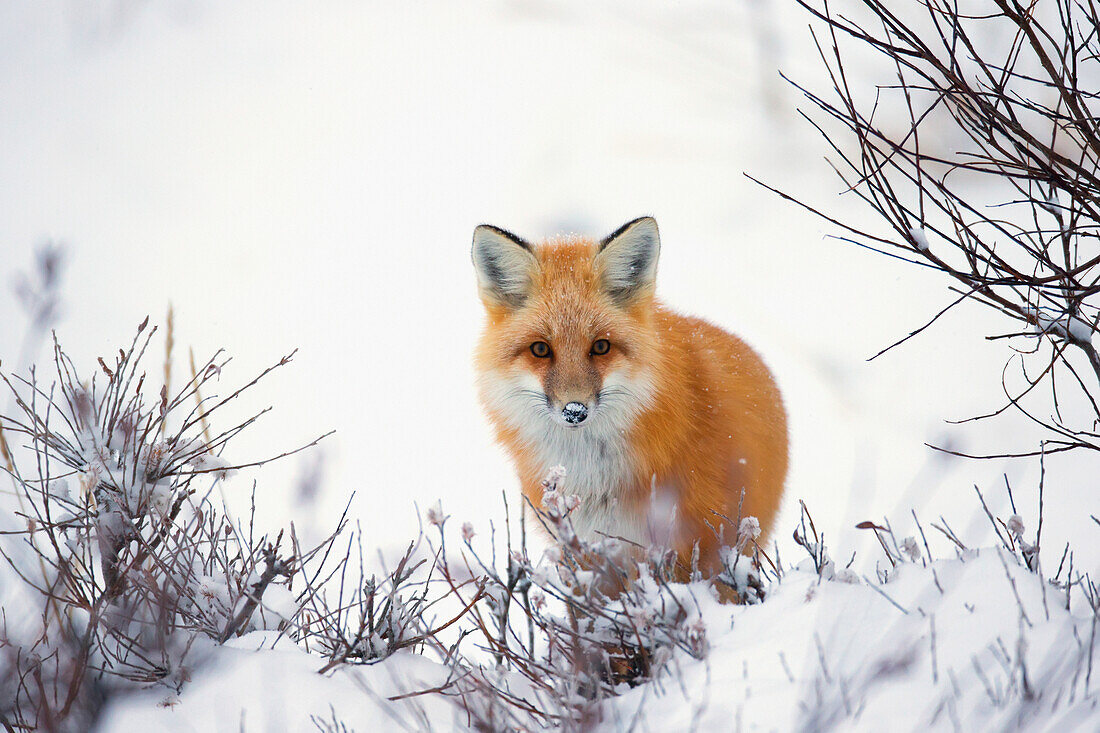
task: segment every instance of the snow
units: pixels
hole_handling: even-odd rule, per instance
[[[1030,310],[1029,314],[1035,321],[1034,329],[1041,334],[1058,336],[1064,338],[1069,338],[1076,343],[1091,343],[1094,331],[1093,326],[1077,315],[1068,314],[1048,306],[1040,306]]]
[[[326,678],[316,674],[324,662],[286,643],[274,643],[277,635],[271,632],[253,632],[217,649],[211,664],[198,670],[179,696],[158,690],[140,694],[110,709],[101,723],[100,730],[194,730],[211,731],[266,730],[307,731],[317,729],[312,719],[341,721],[351,730],[416,729],[427,719],[444,726],[457,716],[453,706],[439,697],[420,696],[397,702],[387,700],[391,696],[424,690],[445,681],[445,669],[416,655],[398,653],[383,664],[338,670]]]
[[[1092,617],[1079,605],[1067,612],[1064,590],[1046,586],[1003,549],[986,548],[929,564],[902,563],[880,587],[823,580],[811,568],[788,572],[760,605],[732,606],[719,604],[701,583],[682,587],[700,614],[690,625],[702,659],[676,651],[654,685],[627,690],[602,706],[600,730],[618,730],[642,710],[643,730],[724,730],[735,720],[742,730],[796,730],[830,728],[873,731],[895,729],[899,719],[914,729],[957,729],[1070,730],[1096,717],[1096,685],[1086,674],[1090,650],[1097,651]],[[438,727],[466,729],[455,703],[431,694],[394,702],[386,698],[433,687],[446,679],[447,668],[424,657],[401,653],[373,665],[339,669],[329,677],[317,675],[321,660],[265,632],[253,632],[216,651],[214,664],[200,669],[178,697],[159,692],[138,695],[111,706],[102,729],[234,729],[240,720],[261,729],[273,724],[287,730],[310,730],[310,717],[334,717],[354,729],[382,719],[394,726],[414,724],[424,714]],[[633,613],[645,625],[644,608]]]
[[[99,9],[49,0],[0,8],[0,212],[0,282],[31,262],[30,245],[52,235],[71,247],[57,335],[80,364],[111,353],[147,312],[159,323],[170,301],[176,310],[177,376],[187,370],[182,345],[200,357],[226,346],[236,359],[226,370],[241,378],[289,347],[302,346],[295,364],[263,387],[278,416],[241,436],[233,458],[264,458],[337,427],[324,449],[326,480],[319,507],[294,504],[296,461],[275,462],[225,487],[226,505],[245,517],[250,479],[259,481],[258,524],[323,532],[354,489],[353,519],[383,549],[404,545],[417,529],[415,504],[443,513],[438,498],[481,536],[501,524],[500,491],[516,496],[516,480],[476,404],[469,355],[482,319],[467,248],[473,227],[485,220],[533,237],[572,229],[601,235],[643,212],[657,215],[664,241],[657,288],[669,305],[730,327],[760,349],[779,378],[791,419],[792,461],[788,496],[774,532],[786,560],[803,552],[789,541],[800,499],[806,499],[832,551],[821,582],[807,559],[762,604],[731,609],[699,596],[710,650],[705,659],[674,658],[680,677],[628,692],[608,707],[607,728],[643,709],[652,729],[710,727],[770,730],[837,718],[872,731],[912,718],[941,728],[1031,727],[1067,730],[1094,713],[1078,679],[1075,693],[1065,674],[1094,637],[1090,627],[1029,573],[990,550],[929,565],[914,537],[900,541],[907,560],[881,588],[905,613],[875,590],[877,543],[853,525],[867,519],[947,516],[971,546],[988,546],[993,532],[963,487],[1014,485],[1022,525],[1033,526],[1038,462],[972,463],[929,452],[925,442],[962,448],[1035,442],[1035,426],[1011,416],[993,426],[944,426],[943,422],[1000,407],[1005,344],[982,339],[1005,323],[975,306],[870,365],[862,360],[943,306],[943,281],[821,238],[827,227],[744,179],[743,170],[795,193],[836,192],[818,139],[797,121],[796,99],[774,74],[776,64],[798,79],[813,78],[815,63],[802,14],[784,4],[693,2],[671,10],[656,3],[565,2],[552,9],[528,3],[366,5],[339,0],[307,9],[290,2],[115,4]],[[462,725],[450,702],[429,695],[391,703],[386,697],[439,684],[444,670],[429,659],[406,655],[320,678],[318,658],[256,631],[212,653],[177,698],[160,689],[114,703],[100,729],[314,729],[309,716],[334,717],[361,731],[386,722],[418,729],[423,718]],[[1081,568],[1096,568],[1094,465],[1071,454],[1047,457],[1043,567],[1056,567],[1063,542],[1072,542]],[[1052,693],[1025,705],[1013,696],[1009,670],[1021,645],[1031,679],[1066,702],[1052,714]],[[1091,325],[1044,309],[1041,330],[1091,342]],[[0,328],[0,354],[7,372],[24,353],[19,329]],[[196,603],[229,599],[222,579],[205,577]],[[276,584],[264,597],[275,617],[291,610],[286,590]],[[2,289],[0,323],[20,323],[16,299]],[[930,536],[934,556],[951,553],[950,542]],[[908,232],[919,249],[929,247],[923,227]],[[107,472],[109,455],[95,454],[92,465]],[[16,522],[4,504],[3,529]]]
[[[237,469],[229,468],[234,464],[225,457],[208,452],[206,452],[195,457],[188,462],[196,472],[209,472],[218,478],[223,480],[232,477],[238,473]]]
[[[915,247],[922,252],[929,252],[929,244],[926,231],[922,226],[909,227],[909,235]]]
[[[265,611],[270,611],[278,619],[289,619],[293,618],[299,607],[295,594],[286,587],[281,585],[271,585],[266,589],[262,599],[262,606]]]
[[[1076,342],[1091,343],[1094,330],[1093,325],[1078,317],[1074,316],[1069,321],[1067,330],[1072,340]]]
[[[741,543],[751,540],[757,539],[761,533],[761,529],[759,521],[756,517],[745,517],[741,519],[738,531],[738,542]]]
[[[1095,716],[1096,699],[1087,697],[1081,662],[1086,661],[1092,622],[1089,615],[1067,612],[1053,588],[1045,592],[1037,577],[991,547],[958,559],[941,560],[928,567],[903,563],[881,589],[890,601],[867,586],[820,581],[813,572],[789,573],[763,604],[732,608],[701,601],[712,647],[706,661],[680,661],[681,680],[664,684],[665,697],[654,698],[643,688],[617,698],[614,707],[623,720],[643,705],[646,717],[668,730],[725,729],[736,719],[743,730],[795,730],[828,728],[841,723],[844,730],[893,730],[901,719],[912,729],[992,729],[1051,730]],[[1033,684],[1044,685],[1043,697],[1029,701],[1020,687],[1020,660]],[[933,568],[944,591],[933,584]]]

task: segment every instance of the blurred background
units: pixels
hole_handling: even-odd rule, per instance
[[[1028,526],[1035,518],[1038,460],[969,461],[935,453],[925,443],[978,452],[1036,448],[1038,432],[1016,418],[959,426],[946,423],[1001,407],[1000,372],[1012,351],[983,337],[999,328],[995,316],[976,306],[959,307],[924,334],[873,362],[866,360],[955,299],[939,276],[826,237],[837,230],[749,180],[746,173],[846,218],[863,217],[823,160],[828,147],[798,113],[803,100],[778,72],[812,87],[826,88],[804,17],[791,3],[756,0],[684,3],[520,0],[472,3],[256,2],[43,2],[0,4],[0,359],[6,373],[49,355],[48,343],[25,340],[28,316],[19,273],[34,273],[37,248],[50,241],[63,246],[64,270],[54,327],[61,342],[84,371],[127,344],[144,316],[163,329],[169,304],[175,309],[175,375],[186,379],[188,348],[200,363],[220,347],[235,357],[220,379],[226,394],[297,347],[293,364],[272,374],[237,414],[276,408],[226,450],[232,463],[282,454],[334,428],[320,448],[255,471],[260,520],[328,528],[353,490],[352,516],[380,547],[404,543],[417,527],[417,512],[440,498],[446,512],[479,528],[502,516],[500,493],[516,489],[510,465],[493,441],[476,401],[470,357],[482,321],[468,251],[472,228],[487,221],[533,238],[565,231],[601,236],[637,215],[654,214],[664,242],[657,288],[664,301],[740,333],[761,351],[784,389],[791,420],[793,464],[776,538],[786,545],[803,499],[839,555],[871,546],[855,522],[888,517],[901,536],[914,533],[910,508],[926,522],[943,517],[969,542],[989,541],[974,484],[1000,509],[1009,480]],[[1084,456],[1048,459],[1045,534],[1059,539],[1043,550],[1056,564],[1064,541],[1077,540],[1078,563],[1100,559],[1088,537],[1095,471]],[[247,512],[250,476],[240,476],[225,491],[233,510]],[[157,338],[146,367],[158,390],[164,343]],[[881,72],[871,64],[849,68],[854,80],[873,85]]]

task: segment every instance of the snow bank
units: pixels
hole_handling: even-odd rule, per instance
[[[638,707],[668,730],[730,728],[775,730],[842,729],[875,730],[905,729],[1022,730],[1070,729],[1096,713],[1096,696],[1086,680],[1094,617],[1065,611],[1065,591],[1048,587],[1003,550],[988,548],[926,566],[901,564],[882,586],[819,581],[811,570],[788,573],[762,605],[729,608],[714,604],[704,609],[713,649],[705,662],[681,663],[679,681],[663,685],[665,695],[656,697],[648,687],[634,690],[615,701],[611,708],[619,719],[629,719]]]
[[[419,655],[399,653],[378,664],[337,670],[327,677],[317,673],[326,661],[285,641],[276,643],[276,632],[253,632],[217,649],[210,663],[197,672],[180,696],[155,691],[134,695],[111,706],[101,720],[100,731],[173,730],[215,731],[263,730],[310,731],[319,729],[316,721],[341,721],[349,730],[426,729],[425,721],[430,720],[434,726],[443,727],[455,717],[456,709],[445,699],[437,695],[420,695],[394,702],[387,698],[437,686],[446,679],[446,668]]]
[[[703,592],[696,592],[711,651],[702,661],[679,651],[656,680],[623,692],[602,707],[599,730],[623,730],[637,719],[640,730],[821,730],[953,729],[970,730],[1074,730],[1097,718],[1095,687],[1088,674],[1096,620],[1080,600],[1067,612],[1065,589],[1045,584],[1005,550],[986,548],[929,564],[900,564],[884,584],[821,581],[808,562],[771,587],[766,601],[754,606],[723,606]],[[362,730],[401,728],[465,729],[465,721],[454,701],[433,693],[392,701],[390,697],[433,688],[447,678],[445,666],[404,652],[372,666],[344,668],[327,677],[315,674],[325,661],[284,642],[272,650],[270,632],[255,632],[218,651],[213,664],[199,672],[178,698],[152,693],[115,702],[103,721],[102,731],[146,729],[185,730],[262,729],[313,730],[312,717]]]

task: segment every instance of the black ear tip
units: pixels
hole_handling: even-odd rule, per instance
[[[476,250],[479,244],[494,238],[507,240],[521,247],[526,250],[531,251],[531,246],[527,241],[515,234],[502,228],[489,224],[481,224],[474,228],[473,240],[473,244]]]
[[[507,232],[501,228],[487,223],[482,223],[475,227],[474,232],[475,236],[480,234],[482,235],[490,233],[508,236]]]
[[[611,242],[636,226],[642,224],[652,227],[659,243],[659,232],[656,220],[653,216],[647,215],[631,220],[621,226],[613,232],[602,239],[600,243],[600,251]]]

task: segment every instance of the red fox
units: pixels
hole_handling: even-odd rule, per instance
[[[475,357],[480,398],[497,436],[515,463],[524,493],[536,508],[542,504],[542,479],[559,464],[566,469],[562,490],[581,499],[571,515],[577,534],[590,541],[617,536],[644,546],[661,545],[677,551],[682,575],[698,542],[700,571],[720,571],[719,542],[714,529],[725,522],[714,512],[736,519],[742,495],[741,517],[756,516],[766,537],[781,501],[788,462],[786,415],[779,390],[761,358],[740,339],[703,320],[674,313],[656,299],[654,291],[660,243],[656,220],[645,216],[629,222],[602,240],[572,236],[532,244],[496,226],[479,225],[473,235],[472,257],[487,320]],[[726,527],[725,545],[735,545],[737,528]]]

